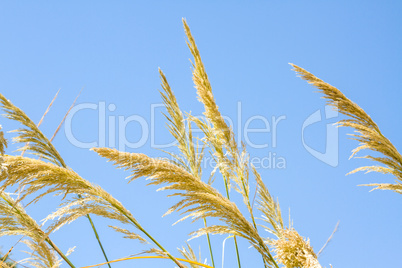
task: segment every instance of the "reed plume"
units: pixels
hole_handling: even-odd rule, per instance
[[[161,84],[163,91],[160,91],[161,96],[166,108],[168,115],[164,114],[169,123],[168,128],[172,136],[176,139],[178,148],[181,154],[179,157],[170,152],[166,152],[172,156],[176,163],[180,165],[195,176],[201,178],[202,173],[201,164],[203,156],[203,149],[198,144],[194,142],[191,127],[191,121],[184,117],[183,113],[179,107],[175,96],[163,72],[159,69],[160,78],[162,83]],[[188,122],[186,129],[186,122]]]
[[[185,259],[194,262],[194,263],[191,263],[190,262],[190,267],[193,268],[199,268],[202,267],[196,264],[195,263],[203,263],[201,256],[201,252],[197,258],[196,254],[190,245],[187,242],[186,247],[182,247],[179,251]]]
[[[44,232],[39,224],[27,214],[23,207],[7,193],[1,191],[0,196],[0,236],[21,236],[29,238],[22,241],[32,250],[31,256],[21,262],[30,264],[33,267],[50,267],[55,268],[60,266],[61,260],[57,258],[54,251],[45,242],[51,242],[48,237],[48,233]]]
[[[39,122],[36,126],[38,127],[36,128],[39,128],[41,124],[42,124],[44,119],[50,110],[60,91],[60,89],[59,89],[54,97],[48,106],[46,110],[42,116]],[[25,150],[22,150],[21,156],[24,156]],[[50,141],[51,143],[51,140]]]
[[[235,203],[223,196],[214,188],[188,172],[180,166],[165,160],[154,159],[142,154],[121,152],[115,149],[103,148],[92,148],[95,152],[113,162],[119,168],[132,171],[132,173],[129,177],[129,182],[141,177],[146,177],[151,181],[149,185],[165,185],[158,190],[173,190],[176,192],[169,196],[178,196],[182,198],[179,202],[172,207],[168,212],[178,211],[186,215],[178,221],[190,218],[194,221],[208,217],[213,217],[218,219],[223,223],[220,225],[214,225],[202,228],[192,233],[193,238],[209,233],[216,234],[230,234],[245,238],[250,242],[253,247],[257,249],[263,257],[266,263],[273,266],[275,262],[271,255],[268,247],[256,229],[244,216],[240,211]]]
[[[86,215],[93,214],[114,220],[124,224],[130,224],[146,235],[163,251],[166,252],[163,247],[158,244],[143,228],[129,211],[118,201],[100,187],[89,182],[78,175],[73,170],[57,166],[51,163],[47,163],[39,160],[17,156],[4,156],[7,172],[0,176],[0,181],[4,182],[1,189],[14,185],[20,185],[25,186],[21,199],[33,194],[39,190],[46,189],[44,192],[36,196],[33,200],[34,203],[45,195],[51,194],[62,195],[64,199],[69,193],[77,195],[64,203],[62,207],[47,217],[46,220],[56,220],[49,228],[49,232],[54,231],[60,228],[64,225]],[[144,241],[138,234],[134,234],[130,231],[130,238],[135,238]],[[180,266],[180,264],[168,253],[166,254]],[[121,232],[122,229],[116,229]]]
[[[359,142],[359,146],[352,151],[351,159],[359,152],[363,150],[370,150],[383,156],[375,156],[367,155],[359,158],[366,158],[374,161],[382,165],[365,166],[357,168],[347,174],[352,174],[359,171],[372,172],[376,172],[393,175],[396,179],[394,184],[386,183],[378,183],[368,184],[364,186],[375,186],[375,189],[392,190],[398,193],[402,194],[402,156],[393,145],[381,132],[378,126],[364,110],[345,96],[340,90],[316,77],[307,71],[293,64],[291,64],[296,72],[305,80],[309,83],[318,88],[320,92],[324,94],[323,98],[327,100],[327,103],[349,118],[338,122],[338,125],[342,127],[352,127],[356,133],[351,135],[353,139]]]
[[[23,151],[29,150],[34,154],[60,166],[66,166],[64,161],[58,152],[53,145],[39,129],[35,123],[19,108],[14,105],[1,94],[0,95],[0,100],[1,108],[6,112],[5,116],[9,119],[14,120],[21,123],[25,128],[14,130],[18,135],[13,138],[13,142],[22,143],[26,145],[18,150]]]
[[[198,99],[204,106],[204,110],[205,119],[203,120],[194,117],[190,117],[197,125],[201,129],[205,135],[204,139],[212,151],[217,161],[217,166],[220,170],[224,179],[227,192],[227,197],[230,199],[229,192],[231,181],[235,182],[235,190],[241,194],[246,205],[254,221],[250,200],[248,155],[244,146],[239,150],[233,131],[226,123],[216,103],[208,77],[198,49],[187,22],[183,18],[183,23],[186,35],[188,40],[187,43],[194,59],[193,70],[193,81],[197,91]]]
[[[190,219],[194,222],[200,220],[204,221],[204,226],[190,233],[191,238],[207,235],[213,267],[213,257],[209,234],[224,234],[234,238],[238,263],[240,268],[240,260],[236,237],[245,239],[261,256],[265,267],[310,268],[321,268],[308,239],[302,237],[292,226],[286,227],[283,222],[281,210],[278,202],[270,193],[257,169],[249,163],[249,156],[245,144],[238,144],[233,131],[226,123],[216,103],[210,82],[194,39],[185,20],[183,20],[187,43],[194,60],[192,67],[193,82],[197,91],[198,99],[204,106],[204,118],[198,118],[182,111],[164,73],[159,69],[162,89],[160,93],[166,108],[169,131],[176,140],[179,153],[165,152],[172,156],[171,160],[152,158],[144,154],[123,152],[107,148],[91,149],[118,167],[130,171],[129,182],[144,176],[150,181],[148,185],[158,185],[160,191],[171,191],[170,196],[178,197],[179,201],[168,210],[165,215],[174,212],[180,213],[181,217],[177,222]],[[21,122],[24,128],[17,130],[16,142],[21,142],[26,145],[20,150],[29,150],[44,160],[19,156],[1,155],[0,190],[4,202],[0,200],[0,227],[5,230],[0,235],[14,234],[14,230],[20,230],[18,234],[30,237],[28,245],[33,248],[36,259],[32,262],[45,267],[57,267],[60,263],[53,252],[60,253],[48,235],[81,217],[93,214],[106,218],[122,226],[109,226],[126,238],[136,240],[144,244],[148,248],[143,252],[155,255],[148,258],[169,258],[180,268],[186,267],[180,261],[190,263],[191,267],[210,267],[201,263],[201,257],[197,257],[190,245],[179,250],[185,259],[175,258],[143,228],[130,211],[101,187],[86,180],[68,167],[52,144],[22,110],[0,95],[0,102],[8,118]],[[51,222],[46,231],[26,214],[18,203],[29,198],[32,204],[50,194],[60,196],[63,202],[57,210],[44,219]],[[367,123],[366,128],[361,128],[359,134],[355,138],[364,142],[367,129],[374,123],[369,117],[355,107],[360,117],[355,117],[353,121],[346,121],[342,124],[360,124],[360,119]],[[209,174],[209,179],[205,180],[201,163],[207,149],[217,163],[216,168]],[[247,216],[242,213],[237,204],[230,199],[231,189],[240,194],[248,212]],[[213,187],[214,175],[222,175],[225,187],[225,195]],[[3,191],[17,186],[21,189],[21,195],[14,201]],[[250,197],[250,182],[253,178],[257,185],[256,194],[256,204]],[[192,123],[202,130],[202,137],[193,136]],[[3,154],[7,144],[0,130],[0,150]],[[386,145],[390,152],[387,156],[395,161],[397,156],[390,146]],[[213,218],[214,225],[207,225],[207,218]],[[262,220],[255,217],[255,213],[262,213]],[[268,232],[263,235],[259,234],[262,228]],[[19,218],[23,214],[27,224]],[[384,146],[384,141],[375,144]],[[125,260],[143,257],[132,257]]]
[[[279,239],[272,241],[274,247],[275,256],[279,263],[283,264],[286,268],[321,268],[316,255],[310,245],[309,240],[306,240],[297,233],[297,231],[292,228],[285,228],[280,231],[280,235]]]
[[[21,156],[28,150],[39,157],[39,159],[45,159],[61,167],[67,168],[67,166],[63,159],[52,143],[52,141],[58,132],[66,117],[74,105],[80,94],[76,98],[74,102],[61,122],[50,140],[39,130],[39,126],[50,109],[60,90],[59,90],[49,105],[37,126],[20,108],[19,108],[14,105],[1,94],[0,95],[0,100],[1,108],[6,112],[5,117],[20,122],[25,128],[12,131],[19,134],[12,140],[17,143],[22,143],[26,145],[18,150],[22,151]],[[93,222],[89,214],[87,217],[99,246],[104,256],[107,262],[108,258],[99,237],[99,235]],[[112,267],[108,264],[109,268]]]
[[[226,234],[245,239],[261,254],[265,267],[279,267],[279,264],[289,264],[282,258],[284,254],[300,255],[300,259],[309,260],[302,263],[315,263],[307,267],[320,267],[316,257],[307,240],[304,240],[292,227],[291,234],[302,241],[294,244],[301,247],[291,252],[289,250],[281,251],[294,242],[288,234],[288,229],[284,226],[279,205],[270,194],[257,170],[249,164],[249,156],[244,145],[239,149],[233,132],[225,122],[215,101],[210,83],[193,37],[185,20],[183,20],[184,28],[188,41],[187,43],[194,58],[193,71],[193,80],[197,91],[198,99],[203,103],[205,110],[205,118],[200,119],[189,114],[184,115],[180,108],[163,72],[159,70],[163,90],[161,94],[167,110],[168,128],[170,132],[177,141],[180,155],[176,155],[168,152],[174,160],[165,160],[149,157],[145,154],[121,152],[115,149],[101,148],[93,148],[99,155],[114,163],[119,168],[131,171],[129,182],[141,177],[145,177],[150,180],[149,185],[156,185],[160,186],[159,190],[169,190],[174,192],[169,196],[177,196],[181,198],[165,215],[176,211],[181,213],[182,217],[178,222],[190,218],[194,221],[211,217],[219,220],[220,224],[205,227],[191,233],[192,238],[210,234]],[[202,131],[204,135],[201,139],[217,162],[217,167],[212,171],[211,178],[218,169],[225,182],[226,197],[213,187],[210,180],[206,183],[202,179],[202,171],[200,167],[202,155],[197,154],[198,146],[194,145],[191,129],[191,122],[195,123]],[[251,171],[257,183],[258,209],[262,213],[265,224],[261,226],[275,236],[265,239],[259,234],[251,200],[249,183]],[[250,214],[251,222],[243,215],[236,204],[230,200],[229,192],[232,187],[241,194]],[[270,246],[278,256],[272,257]],[[306,250],[306,254],[301,256],[300,252]]]

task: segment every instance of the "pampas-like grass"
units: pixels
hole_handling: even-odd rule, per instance
[[[23,236],[29,238],[22,241],[33,251],[31,257],[22,261],[23,262],[39,268],[48,267],[56,268],[60,266],[61,262],[57,257],[51,247],[46,244],[46,242],[55,246],[48,237],[48,234],[43,231],[40,225],[38,225],[36,221],[29,216],[21,205],[8,194],[3,191],[0,195],[0,236]]]
[[[25,151],[29,151],[35,155],[39,156],[39,159],[45,159],[59,166],[66,168],[67,166],[63,159],[52,143],[52,141],[57,134],[66,117],[76,101],[79,95],[77,97],[53,135],[50,140],[39,130],[39,126],[48,112],[59,92],[58,91],[45,112],[37,126],[20,108],[19,108],[14,105],[2,95],[0,93],[0,101],[1,107],[6,113],[6,117],[12,120],[14,120],[22,124],[25,128],[20,129],[13,131],[19,134],[14,138],[14,142],[25,144],[25,146],[19,149],[22,153],[21,156],[24,156]],[[93,222],[90,215],[86,215],[97,240],[100,248],[104,256],[106,261],[108,261],[106,253],[100,240],[99,235]],[[3,140],[0,141],[3,145]]]
[[[189,173],[181,167],[174,164],[168,161],[155,159],[149,157],[143,154],[120,152],[116,149],[100,148],[93,148],[95,152],[111,161],[120,168],[133,171],[130,177],[130,182],[140,177],[147,177],[151,180],[150,185],[167,185],[158,189],[161,190],[173,190],[176,192],[171,196],[180,196],[182,199],[170,209],[168,213],[175,211],[182,211],[187,214],[180,221],[189,218],[196,220],[208,217],[218,218],[223,224],[205,227],[193,232],[193,238],[209,233],[216,234],[231,234],[245,238],[261,253],[265,261],[270,265],[274,265],[275,263],[266,244],[254,226],[245,218],[236,205],[218,192],[215,188]]]
[[[57,230],[64,225],[89,214],[93,214],[118,221],[124,224],[130,224],[146,235],[152,240],[153,239],[142,227],[130,212],[118,201],[100,187],[92,184],[73,171],[69,169],[57,166],[51,163],[47,163],[39,160],[18,156],[4,156],[4,163],[7,167],[7,171],[0,176],[0,181],[3,181],[2,189],[15,185],[25,186],[21,199],[25,199],[27,196],[32,195],[43,189],[47,191],[36,196],[33,200],[34,203],[44,196],[50,194],[63,195],[63,199],[68,193],[77,195],[64,203],[62,207],[55,212],[49,215],[45,220],[56,220],[48,229],[49,233]],[[177,265],[181,266],[163,247],[153,241],[157,246],[176,262]],[[130,238],[136,238],[142,241],[146,240],[137,235],[130,232]],[[122,232],[123,228],[116,231]]]
[[[170,209],[167,214],[177,211],[184,215],[179,221],[190,218],[194,221],[211,217],[220,220],[221,224],[203,227],[191,234],[193,238],[203,235],[212,234],[225,234],[245,238],[261,254],[265,267],[279,267],[278,263],[285,264],[280,257],[274,258],[269,247],[271,245],[275,252],[280,252],[280,248],[283,243],[273,241],[283,241],[285,231],[279,205],[270,195],[259,174],[255,168],[248,165],[248,154],[244,146],[239,150],[232,131],[224,121],[213,96],[212,89],[198,50],[187,23],[183,20],[185,30],[188,40],[188,45],[194,58],[193,71],[193,79],[199,99],[205,107],[204,119],[193,118],[189,113],[186,119],[177,102],[164,74],[160,71],[163,91],[161,94],[168,112],[167,118],[169,122],[168,128],[173,136],[177,141],[181,156],[174,156],[174,161],[155,159],[139,153],[129,153],[107,148],[92,148],[95,152],[113,162],[118,167],[132,172],[128,178],[130,182],[141,177],[146,177],[150,180],[149,184],[161,186],[160,190],[175,191],[169,196],[178,196],[182,199]],[[202,139],[217,161],[217,168],[220,172],[224,180],[226,188],[226,197],[209,184],[202,180],[200,168],[201,157],[196,158],[195,149],[191,132],[191,122],[195,123],[203,132],[205,136]],[[263,214],[265,221],[263,227],[276,236],[273,238],[263,238],[259,233],[254,215],[253,206],[250,200],[249,179],[250,168],[258,184],[258,208]],[[251,222],[242,214],[236,204],[229,199],[230,182],[234,182],[234,189],[242,195],[251,217]],[[309,252],[308,259],[315,261],[313,265],[307,267],[320,267],[314,253]],[[303,243],[296,244],[304,246],[299,250],[311,249],[307,241],[302,239]],[[292,232],[299,236],[296,231],[292,228]],[[184,122],[188,121],[187,128]],[[294,254],[298,254],[295,250]]]
[[[198,257],[197,257],[195,252],[189,244],[187,242],[186,247],[182,247],[179,251],[185,259],[190,260],[194,262],[203,263],[201,256],[201,252],[200,252]],[[192,268],[199,268],[200,266],[196,264],[191,263],[190,266]]]
[[[21,123],[25,127],[14,131],[19,135],[14,138],[14,142],[19,143],[25,144],[26,145],[18,150],[22,151],[31,151],[32,153],[61,166],[66,166],[64,161],[58,152],[53,145],[39,129],[35,123],[20,109],[14,105],[1,94],[0,95],[0,101],[1,107],[6,113],[6,117],[10,119]]]
[[[382,154],[384,157],[378,157],[367,155],[359,158],[366,158],[382,164],[383,166],[376,165],[372,166],[367,166],[359,167],[347,174],[352,174],[360,171],[373,172],[377,172],[385,174],[392,174],[396,180],[394,184],[384,183],[367,184],[364,186],[374,186],[378,189],[389,190],[402,194],[402,156],[394,146],[381,132],[378,126],[364,110],[345,96],[340,90],[316,77],[307,71],[293,64],[291,64],[296,72],[305,80],[319,89],[320,92],[324,94],[323,98],[327,100],[327,103],[349,118],[338,122],[338,125],[342,127],[350,127],[355,130],[355,134],[351,135],[353,139],[359,142],[359,146],[352,151],[351,159],[359,152],[366,149]]]
[[[236,249],[236,255],[239,267],[241,262],[236,238],[245,239],[262,256],[262,263],[265,267],[310,268],[317,268],[321,267],[308,239],[304,238],[291,226],[285,228],[279,203],[271,195],[256,168],[249,164],[249,156],[245,145],[238,146],[233,132],[225,122],[217,106],[208,77],[195,41],[185,20],[183,22],[189,48],[194,58],[193,71],[193,79],[199,100],[203,105],[205,110],[203,119],[196,118],[181,110],[165,75],[159,70],[162,88],[161,95],[167,110],[168,129],[177,142],[178,154],[167,152],[173,160],[163,160],[150,157],[144,154],[123,152],[108,148],[92,148],[96,153],[114,163],[117,167],[130,171],[129,182],[144,176],[150,180],[150,185],[157,185],[161,191],[171,191],[170,195],[181,198],[166,214],[177,212],[182,215],[178,222],[190,219],[194,222],[200,220],[204,221],[204,227],[194,230],[190,235],[192,239],[207,234],[212,261],[213,253],[208,234],[223,234],[234,238]],[[49,195],[57,195],[62,197],[63,202],[57,210],[45,218],[51,225],[43,232],[38,225],[30,230],[41,237],[36,238],[32,235],[33,246],[44,241],[50,245],[49,254],[56,252],[68,262],[57,249],[48,236],[55,231],[83,216],[94,214],[129,228],[112,225],[113,229],[127,238],[136,240],[144,244],[147,248],[144,252],[159,258],[169,258],[180,268],[186,267],[143,228],[130,211],[101,187],[83,178],[67,166],[52,144],[22,110],[0,95],[0,101],[9,118],[21,122],[25,127],[17,131],[18,135],[14,141],[24,143],[24,150],[29,150],[44,160],[21,156],[1,155],[0,191],[18,187],[21,194],[11,204],[16,204],[12,209],[18,208],[19,201],[29,200],[33,205],[42,198]],[[192,267],[210,267],[202,262],[188,244],[187,249],[182,248],[180,252]],[[208,151],[216,161],[218,166],[205,178],[201,165],[204,155]],[[230,199],[232,189],[241,194],[243,203],[247,206],[246,214],[242,213],[237,204]],[[224,195],[213,186],[213,178],[219,173],[223,177],[225,188]],[[0,226],[14,226],[8,222],[13,219],[21,225],[11,211],[6,211],[4,219],[0,218]],[[250,196],[250,182],[253,178],[257,182],[256,207]],[[193,137],[192,124],[197,125],[202,131],[203,137]],[[0,131],[0,150],[4,150],[6,143]],[[48,256],[39,249],[33,248],[39,257]],[[206,224],[208,218],[214,218],[213,225]],[[262,220],[254,216],[256,212],[262,214]],[[43,266],[52,267],[53,263],[48,262]],[[48,259],[39,259],[43,263]]]
[[[286,267],[315,268],[321,268],[321,267],[317,260],[317,257],[310,245],[309,240],[304,239],[292,228],[280,230],[280,238],[272,242],[275,248],[276,258],[278,262],[282,264]]]

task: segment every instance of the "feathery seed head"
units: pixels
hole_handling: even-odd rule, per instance
[[[281,230],[280,237],[276,240],[271,241],[273,246],[274,246],[275,258],[283,265],[288,268],[321,268],[316,256],[308,240],[303,239],[293,228],[288,229],[286,228]]]

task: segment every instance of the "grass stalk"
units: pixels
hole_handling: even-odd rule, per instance
[[[49,237],[47,237],[44,239],[60,256],[60,257],[64,259],[71,268],[75,268],[75,267],[67,257],[62,252],[52,241]],[[20,210],[13,204],[8,200],[2,196],[2,199],[6,201],[22,218],[24,217]],[[41,229],[40,232],[44,233]]]
[[[95,226],[89,214],[85,215],[88,219],[90,224],[98,243],[104,257],[107,263],[109,261],[107,255],[101,242],[100,239],[99,235]],[[76,102],[81,94],[83,90],[83,87],[76,97],[69,109],[58,126],[50,140],[50,142],[52,142],[56,136],[64,122],[72,108],[73,108]],[[65,168],[67,168],[67,166],[65,164],[61,165]],[[111,266],[112,265],[108,264],[109,268],[111,268]],[[78,197],[81,198],[81,196]]]
[[[248,191],[245,191],[246,187],[244,183],[244,180],[242,180],[242,185],[247,198],[248,206],[250,209],[250,213],[253,224],[254,227],[256,231],[258,231],[254,216],[252,207],[250,201],[249,194],[248,196]],[[279,268],[275,260],[269,251],[268,250],[268,254],[271,260],[275,266],[275,267]],[[264,266],[265,267],[267,267],[266,263],[263,257],[262,258]]]
[[[115,206],[129,221],[133,223],[134,227],[135,226],[144,234],[160,249],[177,265],[181,268],[184,268],[184,266],[174,257],[158,242],[140,225],[137,221],[130,216],[125,213],[120,207],[116,206]]]
[[[3,267],[3,263],[7,261],[7,259],[8,259],[12,260],[9,257],[9,256],[11,252],[14,248],[24,237],[24,236],[20,238],[8,251],[4,256],[0,256],[1,260],[0,265],[0,267]]]
[[[21,110],[15,106],[3,96],[0,93],[0,98],[3,105],[3,109],[10,114],[14,115],[11,119],[17,120],[30,129],[34,132],[36,136],[34,137],[36,141],[41,141],[37,144],[41,144],[42,146],[47,145],[45,148],[48,153],[53,156],[55,160],[54,163],[62,167],[67,169],[67,166],[55,148],[52,143],[53,140],[56,136],[67,116],[75,104],[82,91],[82,88],[80,92],[77,96],[62,120],[57,128],[54,133],[50,140],[39,130],[39,126],[42,124],[43,120],[49,111],[60,91],[58,91],[46,110],[40,121],[37,125]],[[105,257],[106,261],[108,261],[107,257],[94,224],[92,220],[89,215],[87,215],[96,238]],[[25,147],[29,148],[29,142],[27,142]],[[21,156],[23,156],[26,149],[25,148],[22,152]],[[43,154],[39,159],[40,160],[42,158]]]
[[[236,252],[237,260],[239,268],[241,268],[241,265],[239,251],[237,241],[236,235],[235,237],[234,235],[234,240]]]
[[[212,266],[215,268],[213,253],[211,244],[210,239],[209,233],[208,235],[207,233],[207,238],[210,254],[211,258]],[[204,219],[204,224],[206,228],[207,226],[207,222],[205,217]]]
[[[238,248],[237,239],[235,235],[234,236],[234,242],[236,251],[236,255],[238,264],[238,267],[241,268],[241,265],[239,252]],[[228,199],[229,200],[230,200],[230,196],[228,186],[228,178],[224,177],[224,181],[225,185],[226,195]]]
[[[92,229],[96,238],[103,255],[107,263],[109,261],[107,255],[101,242],[96,228],[89,214],[86,215],[90,223]],[[56,136],[69,113],[74,106],[76,102],[81,94],[83,90],[83,87],[76,97],[69,109],[65,115],[57,128],[54,133],[50,140],[50,142],[52,142]],[[63,167],[66,168],[68,167],[64,164]],[[111,266],[112,265],[108,264],[109,268],[111,268]],[[79,196],[80,198],[82,197],[80,196]]]
[[[94,232],[96,238],[103,254],[106,261],[107,262],[109,262],[108,258],[101,242],[100,243],[100,239],[98,233],[90,216],[88,214],[87,217],[89,221]],[[109,268],[111,268],[111,265],[108,263]]]
[[[143,259],[169,259],[168,257],[160,256],[138,256],[136,257],[132,257],[122,258],[110,261],[109,263],[119,262],[128,260]],[[178,260],[203,267],[208,268],[213,268],[211,266],[197,262],[190,260],[179,258],[175,258]],[[97,264],[83,267],[80,268],[88,268],[99,267],[108,263],[99,263],[101,264]]]
[[[63,258],[66,262],[71,268],[75,268],[75,267],[67,257],[66,255],[65,257],[65,253],[64,255],[61,250],[49,239],[51,238],[46,238],[45,241],[59,254],[61,258]]]

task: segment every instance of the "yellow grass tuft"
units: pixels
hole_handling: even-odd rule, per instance
[[[321,268],[320,264],[318,263],[317,258],[308,240],[303,239],[293,228],[287,229],[287,228],[281,230],[279,239],[272,242],[276,255],[276,259],[287,268]]]
[[[354,128],[356,134],[350,135],[361,144],[353,150],[351,157],[353,157],[362,150],[367,149],[382,154],[382,157],[376,157],[368,155],[361,157],[373,160],[385,166],[376,165],[360,167],[348,173],[349,175],[359,171],[373,172],[377,172],[385,174],[392,174],[396,180],[395,184],[369,184],[365,186],[375,186],[379,189],[383,189],[392,190],[402,194],[402,188],[401,184],[402,178],[402,156],[394,146],[381,132],[378,126],[364,110],[345,96],[340,90],[316,77],[307,71],[293,64],[291,64],[296,72],[305,80],[316,87],[324,94],[323,98],[327,100],[328,104],[332,106],[341,113],[349,117],[349,119],[339,121],[338,125],[342,127],[350,127]]]

